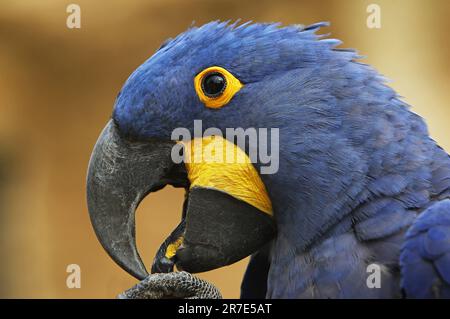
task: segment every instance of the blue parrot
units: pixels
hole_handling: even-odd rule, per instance
[[[279,170],[273,174],[259,174],[271,201],[276,232],[267,243],[260,240],[257,247],[245,248],[245,254],[252,254],[241,288],[242,298],[450,298],[450,156],[431,139],[423,119],[411,111],[409,107],[373,68],[357,61],[361,57],[353,50],[337,48],[342,42],[316,34],[327,23],[319,23],[305,27],[274,24],[212,22],[200,27],[193,27],[175,38],[167,41],[129,77],[116,99],[111,122],[100,138],[93,155],[88,180],[88,198],[91,218],[100,240],[113,258],[123,267],[139,278],[146,276],[134,247],[134,225],[126,224],[133,231],[123,239],[116,237],[125,228],[112,227],[110,214],[125,214],[128,219],[142,197],[168,183],[166,179],[147,187],[150,182],[141,175],[154,157],[150,154],[128,178],[116,177],[115,173],[128,168],[151,140],[170,140],[173,129],[182,127],[194,132],[194,120],[202,120],[203,127],[214,127],[224,131],[228,128],[279,128]],[[184,187],[182,172],[159,164],[153,171],[171,172],[171,184]],[[195,270],[211,269],[235,261],[238,257],[207,265],[213,258],[210,252]],[[196,223],[187,221],[175,230],[166,244],[174,241],[185,228]],[[370,286],[371,264],[379,271],[379,286]],[[116,194],[122,190],[127,194],[138,188],[128,202]],[[209,220],[204,213],[202,223],[214,223],[218,230],[223,219]],[[99,180],[101,169],[115,178]],[[235,236],[244,246],[247,239],[241,232]],[[219,209],[211,196],[207,205]],[[123,147],[127,147],[128,151],[110,155]],[[193,256],[202,261],[200,248]],[[125,160],[116,166],[117,158]],[[116,140],[110,143],[112,134]]]

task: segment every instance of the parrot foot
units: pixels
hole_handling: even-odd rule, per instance
[[[161,273],[157,273],[150,275],[133,287],[125,291],[118,296],[119,299],[170,299],[174,298],[181,299],[221,299],[222,297],[220,291],[213,285],[187,272],[183,271],[181,272]]]

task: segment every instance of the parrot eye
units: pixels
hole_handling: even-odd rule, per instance
[[[221,95],[225,89],[227,84],[225,77],[221,74],[216,72],[211,72],[204,77],[201,84],[202,84],[202,89],[205,95],[212,98],[217,97]]]
[[[194,84],[196,92],[200,100],[209,108],[220,108],[229,103],[232,98],[243,86],[241,82],[229,72],[225,69],[217,66],[213,66],[204,70],[197,75],[194,80]]]

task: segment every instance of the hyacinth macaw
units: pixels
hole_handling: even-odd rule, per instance
[[[174,266],[192,272],[212,270],[252,254],[241,288],[242,297],[281,298],[424,298],[450,297],[450,159],[448,154],[431,139],[423,119],[412,112],[376,71],[356,60],[360,58],[353,50],[338,49],[339,40],[322,38],[317,32],[325,22],[306,27],[294,26],[281,27],[277,24],[235,24],[212,22],[200,27],[193,27],[162,45],[153,56],[134,71],[117,97],[112,116],[97,143],[91,159],[88,175],[88,204],[92,222],[101,243],[115,261],[139,280],[148,275],[136,249],[134,234],[134,212],[142,197],[169,184],[187,189],[182,221],[164,243],[153,264],[152,272],[171,272]],[[258,174],[272,206],[267,211],[229,192],[235,186],[213,187],[190,187],[189,169],[171,160],[172,141],[171,134],[175,128],[182,127],[192,131],[194,120],[202,120],[203,128],[279,128],[279,170],[273,174]],[[369,265],[380,266],[380,287],[368,287]]]

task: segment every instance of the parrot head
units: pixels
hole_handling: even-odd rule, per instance
[[[298,26],[280,27],[276,24],[252,24],[234,25],[214,21],[201,27],[194,27],[163,44],[156,53],[133,72],[117,97],[112,116],[99,138],[92,154],[89,166],[87,182],[88,208],[95,231],[104,248],[117,263],[131,274],[141,279],[148,275],[136,248],[134,217],[136,208],[145,196],[167,185],[187,188],[181,223],[165,241],[158,252],[152,268],[153,272],[171,272],[174,262],[178,268],[193,272],[205,271],[230,264],[255,252],[275,236],[277,226],[290,224],[289,216],[281,214],[285,207],[289,205],[281,186],[290,180],[303,181],[305,202],[311,202],[308,182],[321,179],[328,170],[318,165],[313,172],[305,170],[306,177],[289,172],[290,161],[282,156],[294,152],[286,147],[297,146],[295,152],[302,152],[302,147],[311,149],[318,145],[310,142],[330,134],[339,121],[338,108],[331,98],[332,82],[326,82],[327,72],[341,68],[354,58],[354,52],[343,51],[338,54],[333,48],[341,42],[331,39],[320,40],[315,33],[324,23],[302,28]],[[193,133],[195,120],[201,120],[204,128],[214,127],[224,132],[228,128],[280,128],[280,165],[284,166],[280,173],[264,176],[257,173],[258,163],[246,163],[238,167],[231,165],[188,165],[174,162],[172,156],[176,144],[171,133],[178,127]],[[184,151],[195,148],[189,143],[184,143]],[[347,80],[344,74],[335,83],[342,83]],[[231,140],[225,147],[235,147]],[[304,157],[305,163],[312,158]]]

